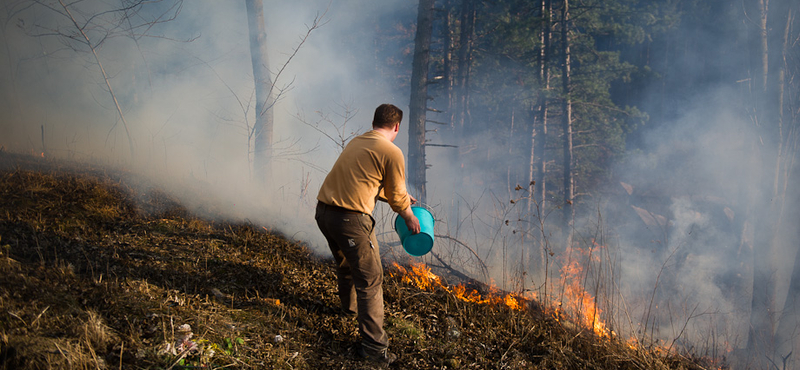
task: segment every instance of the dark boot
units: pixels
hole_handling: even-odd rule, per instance
[[[396,355],[388,351],[388,349],[384,349],[379,351],[365,350],[363,346],[359,346],[358,351],[358,355],[362,358],[375,363],[382,368],[386,368],[397,359]]]

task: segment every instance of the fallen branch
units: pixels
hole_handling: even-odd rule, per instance
[[[443,265],[441,266],[437,266],[448,270],[452,273],[452,274],[463,280],[468,281],[473,279],[458,270],[457,270],[445,262],[439,255],[434,252],[430,253]]]
[[[466,244],[448,235],[433,235],[437,238],[441,238],[445,239],[450,240],[462,246],[472,253],[479,263],[482,270],[483,278],[487,280],[489,275],[488,268],[484,262],[474,250]],[[436,257],[444,264],[444,263],[437,255]]]

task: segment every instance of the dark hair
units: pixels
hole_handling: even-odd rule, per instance
[[[403,111],[394,105],[390,104],[382,104],[376,108],[372,124],[373,128],[391,128],[394,124],[402,121]]]

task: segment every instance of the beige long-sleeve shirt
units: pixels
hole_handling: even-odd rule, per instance
[[[321,186],[317,199],[323,203],[365,213],[371,214],[374,210],[376,198],[380,197],[386,200],[394,212],[400,212],[409,207],[411,203],[405,184],[405,167],[403,154],[401,150],[383,135],[374,131],[370,131],[351,140],[337,160]]]

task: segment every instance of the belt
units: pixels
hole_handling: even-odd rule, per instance
[[[330,205],[323,202],[319,202],[319,204],[323,206],[326,210],[329,210],[342,213],[351,214],[363,215],[365,213],[361,212],[352,210],[337,206],[333,205]]]

